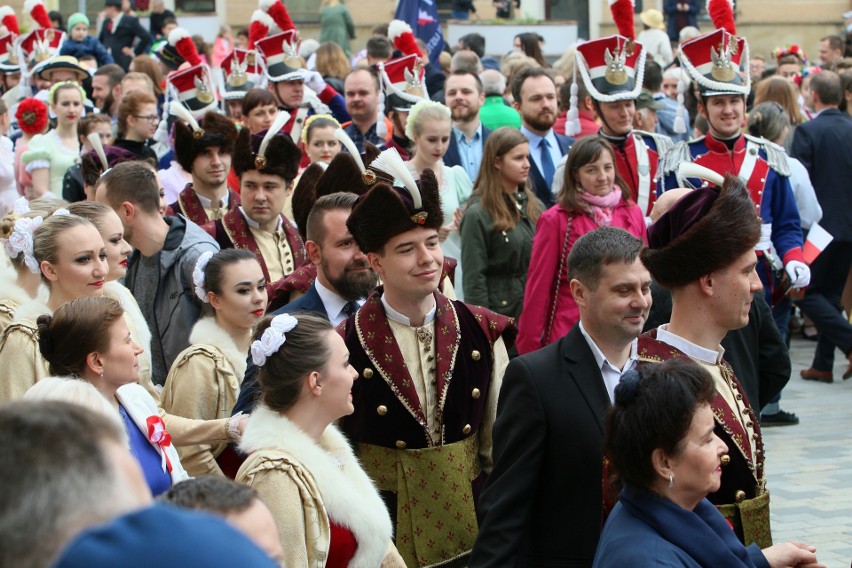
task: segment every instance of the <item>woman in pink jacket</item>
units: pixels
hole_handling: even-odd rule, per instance
[[[561,338],[579,321],[579,312],[570,290],[567,259],[571,249],[578,238],[602,226],[620,227],[645,241],[645,221],[641,210],[629,197],[629,190],[616,171],[613,148],[603,137],[591,136],[580,140],[571,147],[564,173],[564,183],[557,197],[557,204],[541,215],[536,227],[516,345],[520,354],[536,350]]]

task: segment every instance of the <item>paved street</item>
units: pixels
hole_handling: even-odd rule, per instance
[[[791,353],[793,361],[793,375],[783,393],[782,408],[797,414],[802,422],[796,426],[765,428],[764,432],[768,485],[771,495],[771,514],[774,543],[792,540],[810,543],[817,547],[818,558],[830,568],[849,568],[852,561],[852,445],[849,440],[852,429],[852,380],[843,381],[841,377],[847,362],[837,351],[833,385],[801,380],[799,373],[800,369],[809,367],[816,343],[794,337]]]

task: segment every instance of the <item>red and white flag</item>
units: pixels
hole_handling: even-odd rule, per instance
[[[805,263],[812,264],[817,257],[828,245],[833,240],[833,236],[818,224],[814,223],[810,229],[803,248]]]

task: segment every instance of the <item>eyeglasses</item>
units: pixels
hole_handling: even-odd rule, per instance
[[[146,120],[150,122],[156,122],[159,120],[159,116],[155,115],[149,115],[145,116],[139,115],[132,115],[135,117],[139,119]]]

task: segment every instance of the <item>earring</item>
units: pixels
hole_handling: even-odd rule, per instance
[[[672,473],[669,474],[668,482],[668,486],[669,488],[673,487],[674,477]]]

